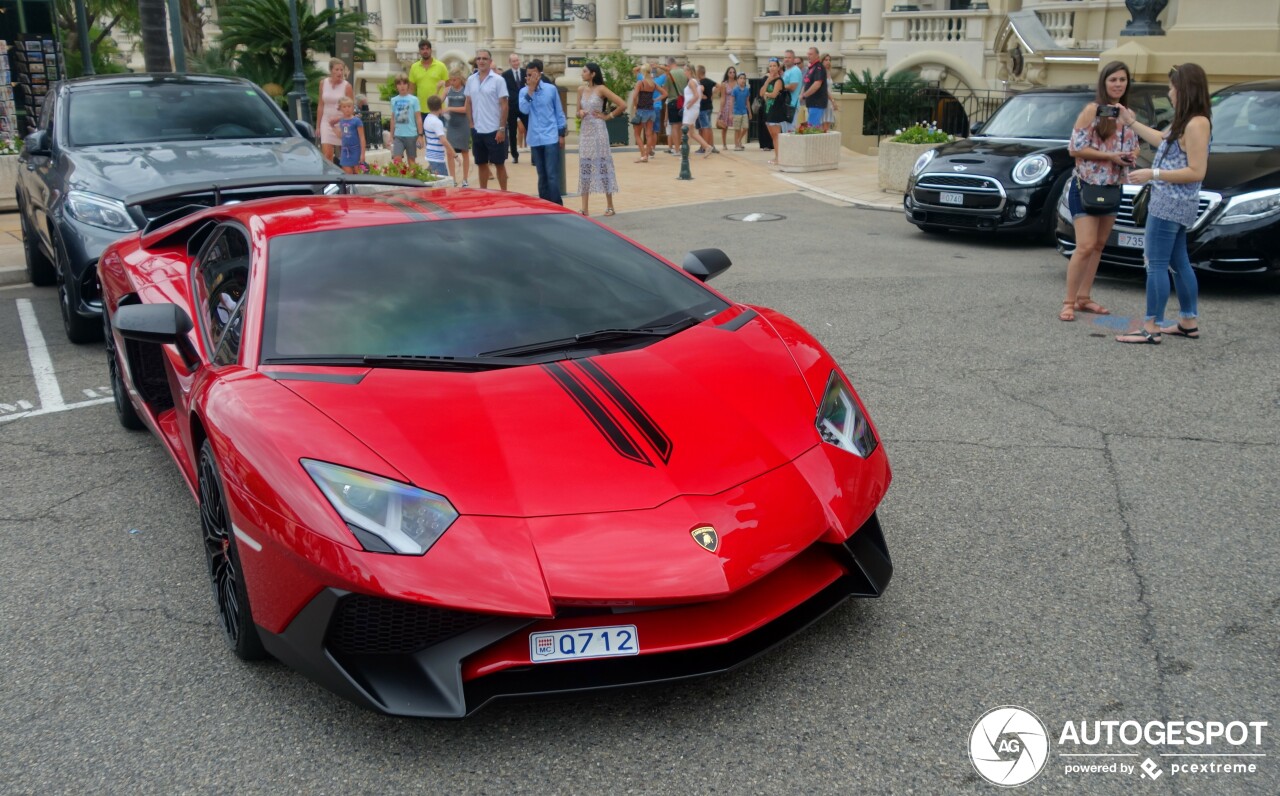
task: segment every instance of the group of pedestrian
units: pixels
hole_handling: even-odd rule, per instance
[[[1092,298],[1092,286],[1102,253],[1114,226],[1123,183],[1142,185],[1145,196],[1133,204],[1146,207],[1144,255],[1146,266],[1146,306],[1141,326],[1115,338],[1119,343],[1160,344],[1164,335],[1199,339],[1198,283],[1189,259],[1186,235],[1199,214],[1199,192],[1207,167],[1212,116],[1207,77],[1201,66],[1189,62],[1169,70],[1169,98],[1174,110],[1171,125],[1163,132],[1139,122],[1127,99],[1132,71],[1121,61],[1108,62],[1099,75],[1095,99],[1084,107],[1076,120],[1069,148],[1077,163],[1067,187],[1067,204],[1073,220],[1076,248],[1067,266],[1066,295],[1058,319],[1073,322],[1078,312],[1107,315],[1111,312]],[[1179,318],[1171,324],[1165,317],[1171,269],[1179,306]],[[1141,140],[1156,148],[1151,168],[1134,169]]]

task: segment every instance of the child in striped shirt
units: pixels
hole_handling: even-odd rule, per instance
[[[428,169],[436,175],[453,177],[455,153],[447,138],[445,126],[441,118],[441,110],[443,103],[439,96],[430,96],[427,103],[429,114],[423,119],[423,132],[425,140],[425,153]]]

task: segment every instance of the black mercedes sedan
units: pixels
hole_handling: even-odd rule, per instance
[[[1206,175],[1201,187],[1198,218],[1188,231],[1187,242],[1191,264],[1199,270],[1233,274],[1280,274],[1280,79],[1236,84],[1212,94],[1212,134]],[[1139,190],[1137,186],[1126,186],[1117,221],[1100,258],[1104,264],[1144,268],[1144,230],[1135,226],[1131,216],[1132,200]],[[1068,258],[1075,249],[1074,230],[1064,203],[1060,203],[1057,215],[1058,250]]]
[[[203,75],[120,74],[95,76],[60,82],[48,91],[34,130],[24,139],[16,190],[28,277],[34,285],[57,285],[65,331],[72,343],[100,340],[103,321],[96,264],[102,250],[113,241],[176,208],[175,202],[128,207],[127,197],[176,184],[241,177],[341,174],[337,167],[327,163],[313,142],[314,132],[306,122],[291,122],[274,101],[253,83],[238,78]],[[212,204],[212,195],[184,198],[176,204]]]
[[[954,229],[1027,234],[1053,241],[1056,224],[1055,209],[1075,165],[1068,152],[1068,142],[1078,113],[1095,95],[1095,86],[1078,85],[1027,90],[1006,100],[984,124],[975,124],[971,136],[923,153],[916,162],[903,200],[906,219],[927,232]],[[1129,103],[1141,121],[1154,126],[1172,117],[1172,108],[1162,84],[1135,83],[1130,86]]]

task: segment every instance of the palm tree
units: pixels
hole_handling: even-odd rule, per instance
[[[138,7],[145,68],[147,72],[173,72],[166,28],[166,18],[164,0],[138,0]]]
[[[850,71],[843,89],[846,93],[859,93],[865,95],[863,135],[881,135],[893,133],[895,129],[907,126],[922,118],[921,113],[928,114],[931,102],[924,96],[927,85],[915,72],[904,71],[888,75],[884,69],[874,76],[865,68],[860,76]]]
[[[288,0],[223,0],[219,7],[219,26],[222,32],[219,43],[225,51],[235,51],[235,59],[247,70],[260,75],[271,74],[280,85],[291,85],[293,71],[292,34],[290,29]],[[297,9],[300,36],[304,62],[310,64],[312,52],[334,52],[336,35],[340,31],[355,34],[355,59],[371,61],[376,57],[368,45],[371,38],[366,15],[357,11],[342,11],[327,9],[317,12],[307,2],[298,2]]]

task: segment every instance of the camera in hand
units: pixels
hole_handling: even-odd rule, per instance
[[[1119,113],[1119,108],[1115,106],[1098,104],[1097,109],[1097,118],[1117,118]]]

